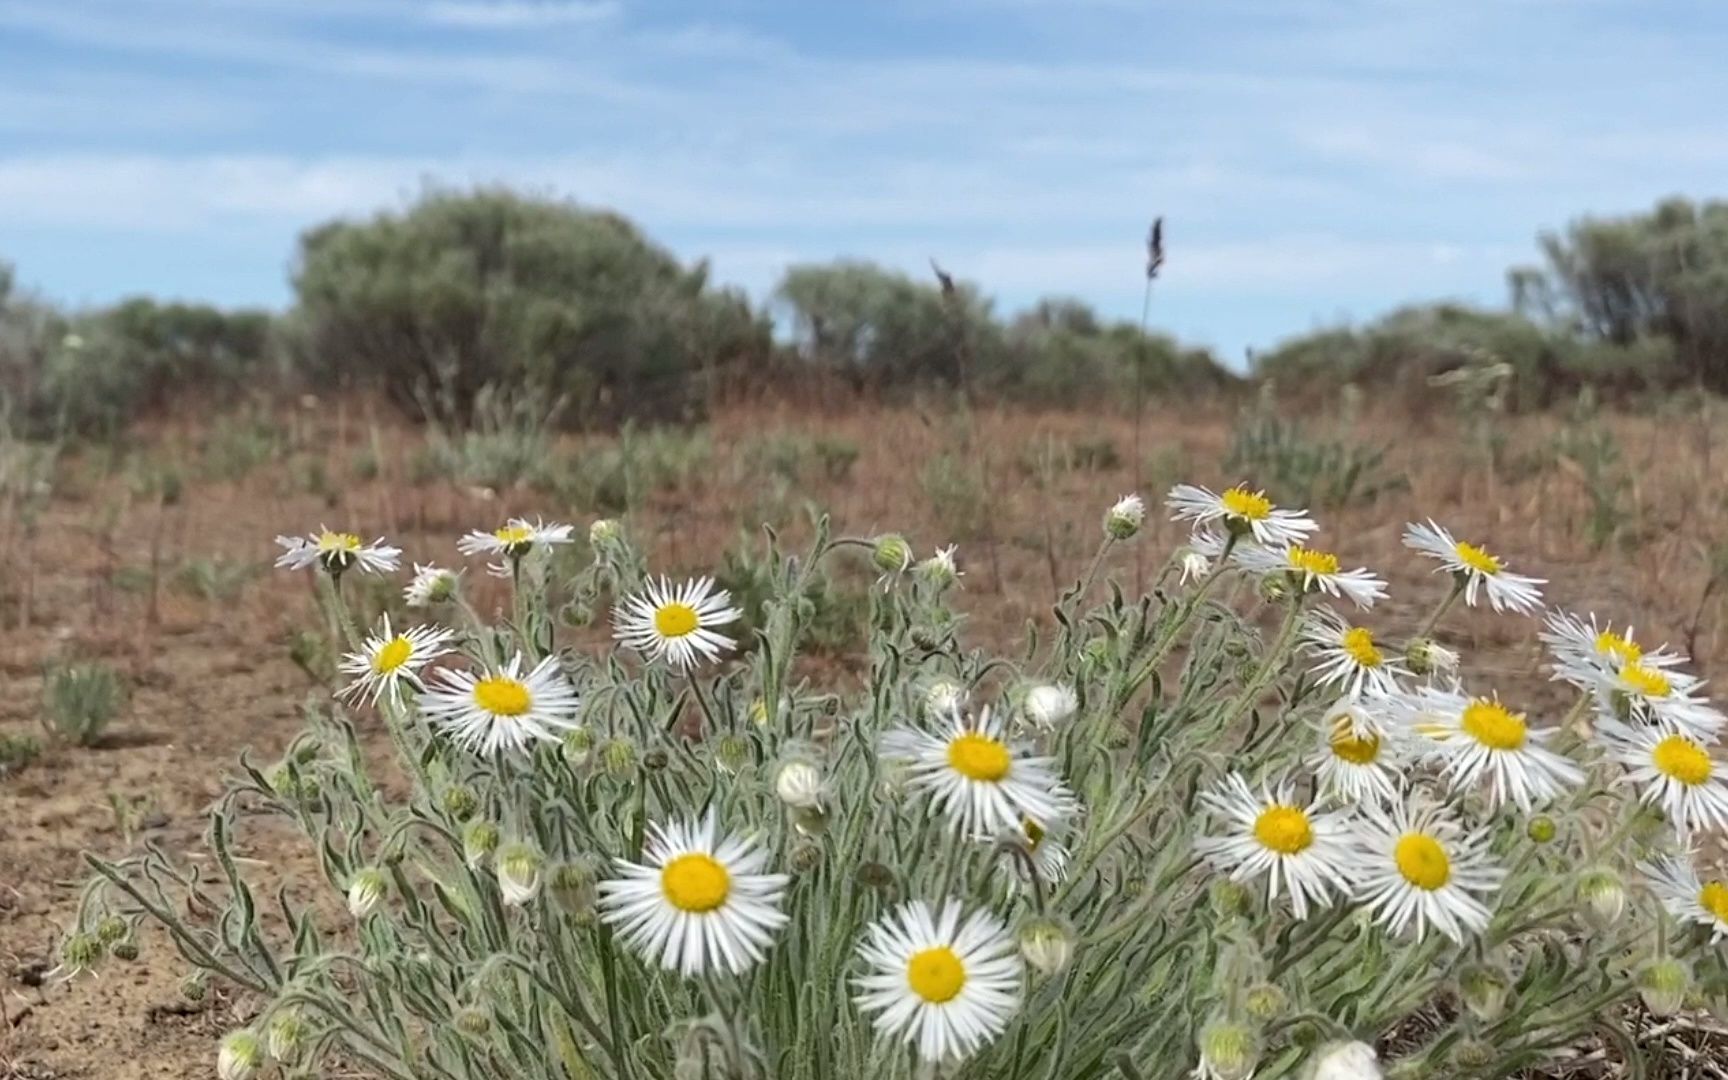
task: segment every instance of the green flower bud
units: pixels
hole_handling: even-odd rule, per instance
[[[541,872],[545,858],[538,849],[527,843],[515,842],[500,848],[495,862],[497,878],[503,901],[507,906],[521,906],[531,901],[538,895],[541,885]]]
[[[794,845],[790,854],[790,865],[795,873],[806,874],[812,872],[820,866],[823,856],[821,845],[805,838]]]
[[[1282,602],[1289,597],[1291,590],[1290,582],[1286,577],[1274,574],[1261,578],[1258,584],[1258,594],[1265,603],[1274,604]]]
[[[264,1050],[257,1037],[250,1030],[243,1029],[229,1033],[221,1042],[218,1055],[217,1073],[220,1080],[248,1080],[264,1063]]]
[[[1029,966],[1042,977],[1051,977],[1061,973],[1071,964],[1075,949],[1075,937],[1066,925],[1057,919],[1045,917],[1035,917],[1027,921],[1019,931],[1018,942],[1021,953]]]
[[[297,1061],[313,1034],[312,1027],[297,1009],[288,1008],[279,1011],[272,1017],[266,1028],[266,1042],[269,1056],[285,1064],[291,1064]]]
[[[476,867],[496,850],[500,842],[500,834],[496,825],[482,818],[468,822],[463,831],[463,847],[465,860],[470,867]]]
[[[97,936],[81,932],[76,932],[67,936],[60,947],[60,963],[63,974],[70,977],[92,971],[107,951],[104,944]]]
[[[1259,1063],[1258,1040],[1252,1027],[1219,1016],[1202,1028],[1199,1039],[1200,1061],[1200,1075],[1212,1077],[1218,1080],[1246,1080],[1253,1075]]]
[[[656,746],[646,750],[642,757],[642,765],[645,770],[653,772],[660,772],[669,767],[670,761],[669,753],[662,747]]]
[[[96,937],[103,945],[110,945],[127,937],[130,932],[130,925],[125,919],[117,915],[110,914],[101,919],[97,924]]]
[[[583,915],[593,912],[597,899],[596,876],[592,866],[584,859],[560,864],[552,869],[548,879],[548,890],[554,901],[566,912],[573,915]]]
[[[1498,967],[1485,964],[1469,964],[1461,970],[1458,977],[1458,990],[1460,998],[1471,1014],[1484,1023],[1491,1023],[1502,1015],[1510,993],[1511,983],[1506,973]]]
[[[921,578],[939,590],[944,589],[954,584],[961,575],[954,558],[955,547],[951,546],[939,549],[936,553],[919,564],[917,572]]]
[[[873,563],[885,576],[894,576],[903,572],[912,564],[912,553],[907,541],[899,534],[886,534],[875,539],[872,554]]]
[[[455,1024],[459,1030],[471,1036],[480,1037],[487,1035],[491,1028],[492,1022],[489,1015],[485,1010],[475,1007],[465,1007],[458,1010],[455,1015]]]
[[[1478,1038],[1466,1037],[1455,1044],[1451,1054],[1452,1063],[1461,1070],[1472,1071],[1487,1068],[1496,1061],[1496,1053],[1492,1045]]]
[[[561,751],[565,761],[575,768],[581,768],[587,765],[593,754],[595,743],[594,733],[588,727],[575,727],[566,731],[562,739]]]
[[[1107,538],[1118,541],[1130,539],[1139,532],[1143,524],[1146,512],[1144,501],[1138,494],[1130,494],[1121,498],[1106,512],[1103,522],[1103,529]]]
[[[816,837],[826,834],[831,818],[822,808],[799,808],[792,813],[792,821],[796,830],[803,836]]]
[[[1405,663],[1414,674],[1421,676],[1437,673],[1447,673],[1457,669],[1459,661],[1458,654],[1428,638],[1416,638],[1409,643],[1405,651]]]
[[[1588,925],[1597,930],[1605,930],[1619,920],[1626,907],[1626,892],[1624,882],[1619,874],[1607,867],[1594,867],[1580,874],[1575,888],[1580,907],[1580,913]]]
[[[208,987],[208,978],[207,973],[200,971],[193,971],[182,978],[177,986],[180,996],[188,1002],[195,1003],[201,1002],[206,998]]]
[[[457,785],[446,789],[442,795],[441,800],[444,811],[450,818],[459,822],[468,820],[479,808],[479,797],[473,789],[465,785]]]
[[[1557,825],[1554,819],[1546,815],[1538,815],[1530,820],[1526,829],[1526,835],[1532,841],[1538,844],[1547,844],[1553,842],[1557,835]]]
[[[855,873],[855,880],[864,887],[884,891],[893,887],[897,880],[892,870],[880,862],[868,861],[859,865]]]
[[[1674,1015],[1684,1006],[1686,996],[1691,986],[1691,973],[1685,962],[1673,957],[1664,956],[1653,959],[1640,970],[1637,980],[1639,994],[1648,1011],[1657,1018],[1665,1018]]]
[[[1288,994],[1275,984],[1267,982],[1251,985],[1244,993],[1242,1000],[1243,1010],[1249,1018],[1262,1023],[1278,1019],[1286,1013],[1290,1004]]]
[[[752,745],[749,739],[741,735],[729,732],[720,736],[715,742],[715,760],[718,767],[728,774],[735,774],[745,767],[753,758]]]
[[[634,776],[638,761],[637,748],[629,739],[620,737],[609,740],[601,749],[602,766],[608,774],[617,779],[625,779]]]
[[[1226,879],[1218,879],[1212,883],[1209,891],[1212,908],[1220,916],[1226,918],[1245,916],[1252,910],[1252,895],[1242,884]]]
[[[350,881],[347,893],[347,904],[350,915],[358,921],[373,913],[381,906],[387,894],[389,886],[387,876],[377,867],[367,867],[358,871]]]
[[[272,791],[285,800],[293,801],[298,798],[298,786],[293,768],[284,761],[273,767],[266,776],[266,782]]]

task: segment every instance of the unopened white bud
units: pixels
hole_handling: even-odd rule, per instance
[[[377,910],[382,903],[388,891],[388,880],[382,871],[375,867],[368,867],[357,872],[350,882],[347,894],[347,904],[350,914],[357,920],[363,919]]]
[[[1651,1014],[1658,1018],[1666,1018],[1678,1012],[1684,1005],[1686,995],[1691,985],[1691,973],[1684,962],[1676,958],[1664,956],[1650,961],[1639,973],[1637,983],[1641,999]]]
[[[496,862],[497,878],[503,901],[507,906],[520,906],[529,902],[539,893],[541,885],[541,871],[544,861],[540,852],[532,846],[524,843],[512,843],[500,849]]]
[[[287,1008],[278,1012],[271,1018],[266,1030],[266,1039],[269,1055],[278,1061],[288,1064],[295,1062],[312,1034],[311,1027],[297,1009]]]
[[[958,569],[954,556],[955,546],[951,545],[944,548],[939,548],[933,555],[919,563],[917,570],[919,576],[939,588],[944,588],[955,583],[963,573]]]
[[[242,1029],[230,1033],[222,1041],[219,1048],[217,1064],[217,1073],[220,1080],[248,1080],[264,1063],[264,1052],[257,1037],[249,1030]]]
[[[623,532],[621,523],[614,519],[599,519],[592,523],[589,530],[589,540],[592,547],[598,550],[616,542],[621,539]]]
[[[1106,513],[1103,525],[1106,536],[1111,539],[1120,541],[1131,538],[1138,533],[1143,524],[1146,510],[1144,500],[1137,494],[1130,494],[1119,499]]]
[[[955,682],[945,679],[938,679],[927,685],[924,696],[924,703],[927,714],[937,718],[945,718],[951,716],[964,708],[968,696],[966,690]]]
[[[1200,1035],[1200,1075],[1219,1080],[1246,1080],[1253,1075],[1259,1063],[1258,1041],[1253,1030],[1246,1025],[1220,1017],[1208,1023]]]
[[[1019,949],[1027,963],[1042,976],[1049,977],[1063,972],[1072,962],[1075,949],[1074,936],[1062,923],[1054,919],[1040,917],[1032,919],[1023,926],[1018,935]]]
[[[1348,1042],[1336,1042],[1323,1047],[1315,1054],[1306,1080],[1381,1080],[1382,1076],[1374,1049],[1364,1042],[1352,1041]]]
[[[1071,718],[1078,709],[1078,700],[1074,690],[1066,685],[1039,685],[1030,690],[1026,696],[1024,707],[1026,718],[1036,727],[1047,730],[1054,728]]]
[[[1189,550],[1182,555],[1180,582],[1185,584],[1191,581],[1202,579],[1212,572],[1213,561],[1206,555],[1194,550]]]
[[[791,761],[782,765],[775,777],[775,793],[786,806],[796,809],[819,809],[823,801],[823,779],[820,771],[810,764],[800,761]]]
[[[1581,906],[1580,910],[1586,922],[1595,929],[1604,930],[1616,923],[1624,912],[1626,904],[1626,892],[1623,878],[1613,870],[1605,867],[1596,867],[1581,873],[1577,885],[1577,896]]]

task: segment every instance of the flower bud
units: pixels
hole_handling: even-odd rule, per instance
[[[1472,1071],[1483,1069],[1493,1064],[1496,1058],[1494,1046],[1478,1038],[1466,1037],[1456,1043],[1451,1053],[1451,1062],[1461,1070]]]
[[[946,679],[937,679],[927,685],[924,695],[924,703],[927,714],[935,718],[947,718],[964,708],[968,696],[966,690],[954,681]]]
[[[541,885],[541,871],[545,858],[534,846],[518,842],[506,845],[499,850],[496,865],[497,878],[503,901],[507,906],[520,906],[529,902],[538,895]]]
[[[793,811],[792,817],[793,825],[801,835],[815,837],[823,835],[827,832],[830,820],[826,811],[820,808],[801,808]]]
[[[452,819],[458,821],[465,821],[476,812],[479,806],[479,797],[473,789],[465,785],[455,785],[445,790],[442,794],[441,801],[444,812]]]
[[[1412,673],[1421,676],[1450,673],[1458,668],[1459,654],[1428,638],[1416,638],[1409,643],[1405,652],[1405,661]]]
[[[1027,921],[1021,928],[1018,937],[1020,951],[1028,965],[1041,976],[1052,977],[1064,971],[1072,961],[1075,949],[1074,936],[1063,923],[1055,919],[1044,917],[1037,917]]]
[[[194,1004],[201,1002],[205,999],[208,988],[208,974],[200,970],[189,973],[181,979],[178,985],[178,992],[183,999]]]
[[[59,956],[61,973],[69,978],[92,971],[105,954],[105,944],[98,936],[81,932],[74,932],[66,937],[61,946]]]
[[[906,540],[898,534],[886,534],[875,539],[872,554],[872,562],[886,576],[896,576],[910,567],[912,560],[911,550]]]
[[[266,1040],[269,1056],[285,1064],[291,1064],[296,1061],[312,1035],[311,1026],[296,1008],[288,1008],[277,1012],[271,1019],[266,1028]]]
[[[1529,821],[1526,830],[1527,837],[1532,841],[1538,844],[1547,844],[1553,842],[1557,835],[1557,825],[1554,819],[1546,815],[1538,815]]]
[[[295,771],[289,763],[281,762],[271,768],[265,778],[267,784],[272,791],[283,799],[292,801],[298,799],[298,785],[295,778]]]
[[[357,872],[350,882],[347,894],[347,906],[352,917],[359,921],[375,912],[382,903],[388,891],[388,880],[382,871],[375,867],[366,867]]]
[[[629,739],[620,737],[607,741],[601,749],[601,764],[608,774],[617,779],[625,779],[634,775],[638,759],[636,747]]]
[[[1461,970],[1458,977],[1458,990],[1460,998],[1471,1014],[1484,1023],[1490,1023],[1502,1016],[1510,991],[1510,981],[1505,972],[1498,968],[1487,964],[1469,964]]]
[[[815,767],[803,761],[789,761],[781,766],[775,778],[775,791],[777,796],[786,806],[796,809],[816,809],[821,807],[823,802],[823,780],[821,772]]]
[[[1260,579],[1258,583],[1258,593],[1263,602],[1270,604],[1279,603],[1287,599],[1290,594],[1290,582],[1287,576],[1274,574]]]
[[[920,577],[940,590],[953,585],[961,575],[954,558],[955,546],[938,549],[935,554],[918,564],[917,572]]]
[[[822,849],[820,844],[804,838],[795,844],[790,853],[789,861],[794,873],[806,874],[812,872],[822,863]]]
[[[642,765],[645,770],[653,772],[661,772],[670,766],[670,756],[664,747],[656,746],[647,749],[642,757]]]
[[[715,742],[715,758],[717,766],[727,774],[736,774],[752,761],[753,755],[751,741],[743,735],[729,732],[720,736]]]
[[[120,960],[129,962],[137,959],[140,951],[136,942],[130,939],[126,939],[114,943],[110,948],[111,955]]]
[[[127,937],[130,931],[130,926],[125,919],[117,915],[110,914],[101,919],[97,924],[96,937],[103,945],[110,945]]]
[[[1244,916],[1252,909],[1252,897],[1250,892],[1240,883],[1221,878],[1213,882],[1209,890],[1212,909],[1220,916],[1226,918]]]
[[[494,824],[483,819],[469,821],[462,833],[464,857],[470,867],[477,867],[498,848],[500,840],[499,830]]]
[[[1684,962],[1676,958],[1664,956],[1652,960],[1639,971],[1637,983],[1640,996],[1647,1010],[1656,1018],[1666,1018],[1681,1010],[1691,985],[1691,973]]]
[[[256,1036],[250,1030],[242,1029],[230,1033],[221,1042],[218,1055],[217,1073],[220,1080],[246,1080],[264,1064],[264,1051]]]
[[[489,1015],[485,1010],[472,1006],[459,1009],[454,1016],[457,1029],[473,1037],[483,1037],[490,1031],[492,1022]]]
[[[874,861],[868,861],[859,865],[855,872],[855,879],[859,884],[871,889],[886,890],[893,887],[896,881],[893,871],[884,864]]]
[[[1143,499],[1138,494],[1130,494],[1123,497],[1110,507],[1104,518],[1103,527],[1106,537],[1112,540],[1121,541],[1129,539],[1136,535],[1142,527],[1146,513]]]
[[[624,527],[616,519],[599,519],[591,524],[589,531],[589,543],[597,553],[622,540]]]
[[[759,727],[765,727],[770,720],[766,703],[762,698],[756,698],[750,703],[749,714],[752,723]]]
[[[1219,1016],[1201,1030],[1199,1041],[1200,1059],[1199,1074],[1219,1080],[1245,1080],[1252,1076],[1259,1063],[1259,1052],[1254,1031],[1246,1025]]]
[[[595,743],[593,732],[588,727],[574,727],[564,733],[561,743],[561,752],[566,762],[575,768],[583,768],[592,756]]]
[[[459,573],[430,565],[416,565],[414,575],[404,592],[407,607],[416,608],[449,601],[455,596],[459,582]]]
[[[1576,887],[1576,894],[1581,907],[1580,913],[1588,924],[1596,930],[1605,930],[1619,920],[1626,907],[1626,892],[1623,880],[1619,874],[1607,867],[1595,867],[1585,871],[1579,876]]]
[[[1243,1010],[1249,1018],[1262,1023],[1275,1020],[1283,1016],[1289,1007],[1289,998],[1285,991],[1274,983],[1264,982],[1250,986],[1244,993],[1242,1001]]]
[[[553,868],[548,877],[547,887],[553,900],[566,912],[573,915],[584,915],[593,911],[597,900],[596,878],[592,865],[583,859],[559,864]]]
[[[1315,1054],[1305,1080],[1383,1080],[1374,1049],[1366,1043],[1352,1041],[1330,1043],[1320,1048]]]
[[[1078,709],[1078,700],[1074,690],[1067,685],[1039,685],[1028,691],[1024,704],[1024,712],[1028,721],[1036,727],[1045,730],[1050,730],[1070,719]]]

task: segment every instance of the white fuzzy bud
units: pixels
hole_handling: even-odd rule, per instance
[[[1021,930],[1018,936],[1020,950],[1027,963],[1042,976],[1049,977],[1063,972],[1072,961],[1075,948],[1074,937],[1062,923],[1050,918],[1037,918],[1028,922]]]
[[[782,765],[775,777],[775,791],[778,798],[787,806],[796,809],[819,809],[823,801],[823,779],[819,770],[810,764],[799,761],[791,761]]]
[[[1333,1043],[1321,1048],[1315,1055],[1306,1080],[1381,1080],[1382,1076],[1374,1049],[1363,1042],[1354,1041]]]
[[[243,1029],[232,1032],[223,1039],[219,1048],[217,1063],[217,1074],[220,1080],[248,1080],[264,1063],[264,1051],[258,1039],[251,1031]]]
[[[496,861],[496,873],[503,901],[508,906],[520,906],[529,902],[538,895],[541,885],[541,872],[544,860],[540,852],[529,844],[513,843],[500,849]]]
[[[347,894],[347,904],[350,915],[359,921],[377,910],[382,903],[388,891],[388,881],[383,872],[375,867],[368,867],[357,872],[350,882]]]
[[[1113,504],[1105,516],[1103,525],[1106,536],[1111,539],[1120,541],[1131,538],[1138,533],[1143,524],[1146,512],[1144,500],[1137,494],[1131,494],[1123,497]]]
[[[1027,694],[1024,705],[1024,711],[1028,721],[1037,727],[1046,730],[1053,729],[1071,718],[1078,709],[1078,700],[1074,690],[1066,685],[1047,685],[1034,686]]]

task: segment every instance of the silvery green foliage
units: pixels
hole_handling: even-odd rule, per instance
[[[1619,1018],[1641,988],[1684,997],[1686,971],[1712,994],[1724,971],[1703,930],[1680,930],[1637,888],[1621,914],[1577,902],[1576,875],[1612,866],[1632,881],[1640,852],[1666,838],[1610,781],[1613,771],[1570,742],[1590,778],[1537,817],[1464,795],[1455,809],[1492,832],[1492,857],[1508,871],[1486,932],[1460,946],[1439,934],[1394,936],[1350,903],[1323,905],[1300,922],[1258,882],[1230,882],[1202,862],[1194,841],[1210,825],[1197,797],[1232,770],[1258,783],[1294,774],[1301,798],[1313,783],[1301,764],[1335,695],[1317,689],[1294,628],[1323,598],[1290,588],[1255,588],[1223,557],[1199,580],[1179,585],[1177,552],[1137,598],[1110,576],[1124,545],[1108,536],[1088,571],[1012,658],[972,649],[953,579],[889,573],[874,594],[869,652],[859,677],[829,691],[802,679],[797,650],[808,583],[833,561],[880,571],[879,543],[829,539],[824,521],[809,552],[789,556],[768,537],[776,589],[754,650],[689,678],[625,652],[564,644],[557,612],[585,614],[641,587],[646,569],[617,528],[607,529],[590,568],[561,582],[538,553],[516,567],[513,618],[480,626],[461,599],[428,609],[453,623],[472,658],[556,655],[583,697],[578,729],[528,754],[483,760],[458,751],[419,721],[411,694],[351,716],[323,701],[307,707],[307,726],[273,767],[244,766],[210,817],[210,861],[181,861],[161,851],[95,866],[80,925],[112,916],[157,921],[193,967],[248,993],[259,1009],[245,1036],[224,1045],[224,1067],[241,1076],[264,1045],[284,1072],[344,1067],[399,1080],[606,1080],[1178,1077],[1194,1069],[1264,1078],[1309,1076],[1343,1042],[1383,1039],[1420,1012],[1424,1019],[1380,1056],[1388,1076],[1501,1076],[1596,1031],[1623,1044]],[[725,827],[755,836],[790,882],[785,926],[762,963],[739,978],[712,972],[690,980],[643,963],[598,915],[596,885],[641,851],[648,823],[696,816],[711,806]],[[922,1063],[902,1043],[879,1038],[852,1001],[860,933],[900,901],[954,896],[992,909],[1018,937],[1028,960],[1022,1005],[1002,1036],[966,1062]],[[1040,879],[1020,837],[961,838],[877,753],[890,725],[926,722],[931,701],[1007,710],[1024,722],[1027,693],[1040,685],[1073,690],[1073,713],[1016,732],[1052,758],[1084,810],[1064,837],[1070,858],[1060,880]],[[234,833],[263,813],[300,830],[331,894],[316,906],[266,884],[234,856]],[[357,729],[388,728],[404,783],[369,770]]]

